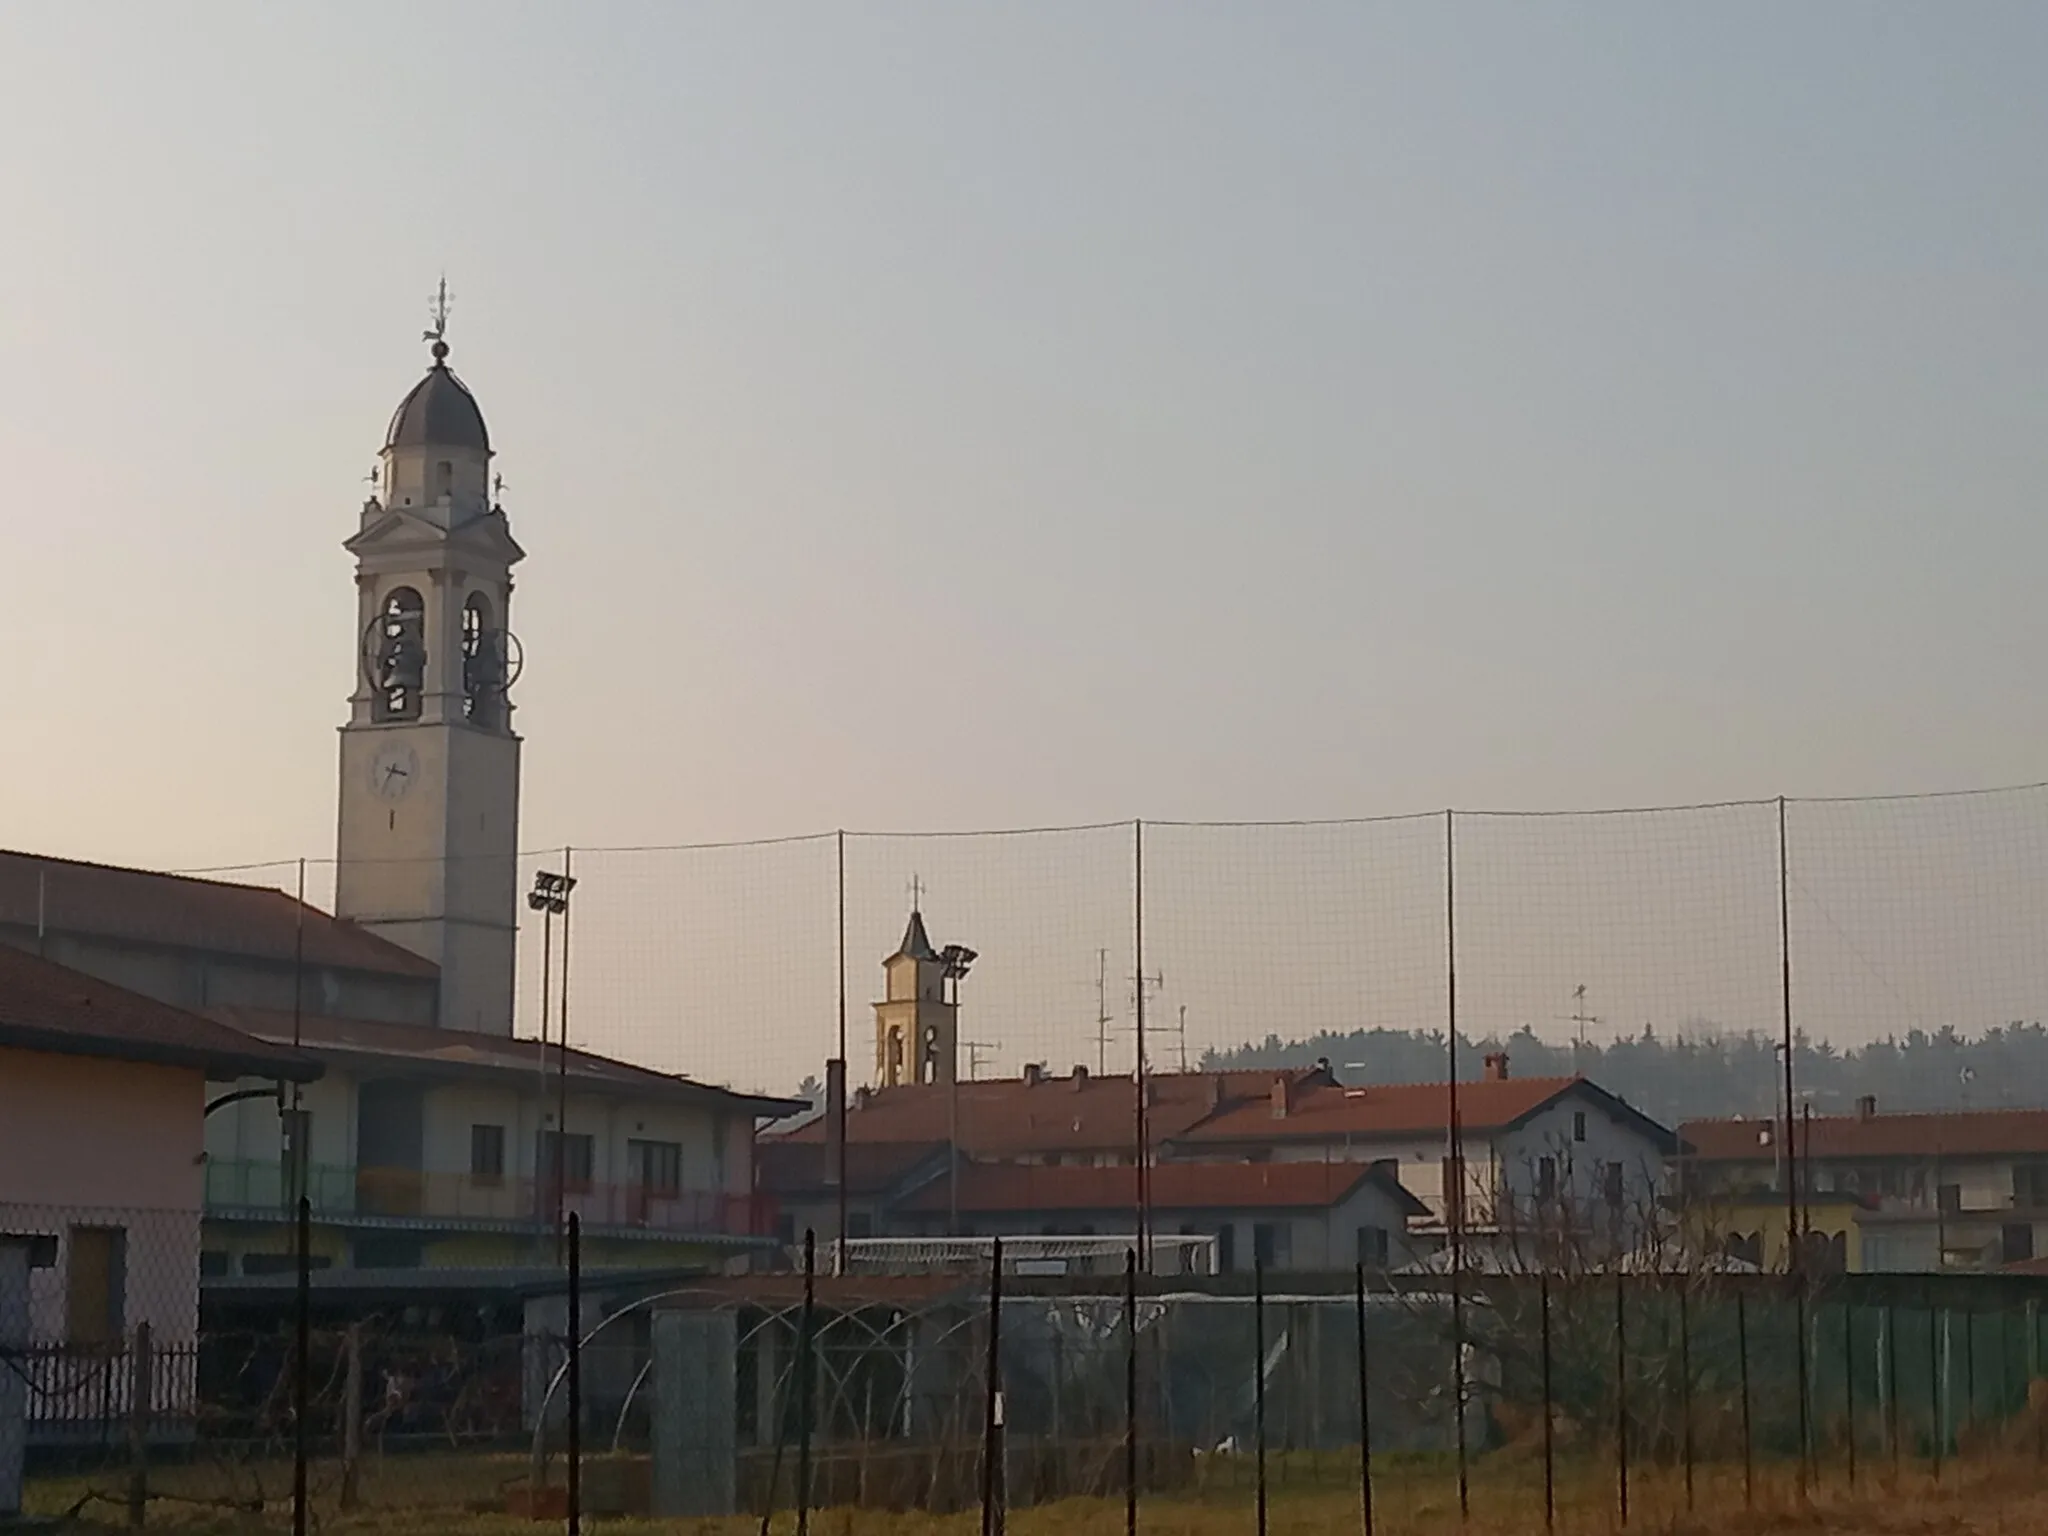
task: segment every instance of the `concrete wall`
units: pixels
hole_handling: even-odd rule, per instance
[[[202,1166],[200,1158],[204,1081],[198,1070],[0,1048],[0,1233],[52,1235],[58,1239],[57,1263],[32,1273],[33,1332],[38,1340],[61,1341],[67,1332],[66,1297],[76,1228],[114,1228],[123,1233],[121,1331],[147,1320],[161,1342],[189,1341],[197,1328]]]

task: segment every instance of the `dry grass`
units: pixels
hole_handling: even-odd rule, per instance
[[[1681,1476],[1672,1468],[1645,1469],[1632,1479],[1629,1530],[1673,1536],[1747,1536],[1751,1533],[1812,1533],[1816,1536],[2016,1536],[2048,1532],[2048,1489],[2032,1456],[1998,1455],[1947,1467],[1938,1485],[1925,1466],[1908,1467],[1895,1482],[1886,1468],[1867,1469],[1852,1490],[1840,1465],[1825,1468],[1818,1487],[1802,1500],[1792,1468],[1759,1468],[1753,1506],[1747,1504],[1740,1467],[1701,1468],[1688,1513]],[[1476,1465],[1471,1483],[1471,1519],[1460,1527],[1454,1478],[1439,1461],[1389,1462],[1376,1477],[1376,1529],[1386,1536],[1536,1536],[1544,1530],[1541,1468],[1494,1459]],[[367,1490],[371,1507],[343,1518],[323,1496],[314,1528],[328,1536],[521,1536],[560,1527],[468,1511],[517,1475],[512,1460],[435,1458],[408,1470],[407,1478]],[[222,1491],[192,1468],[159,1472],[152,1486],[172,1496],[150,1504],[149,1523],[188,1536],[246,1536],[289,1529],[289,1507],[267,1474],[263,1510],[229,1510],[209,1501]],[[1320,1476],[1318,1486],[1303,1486],[1307,1468],[1293,1468],[1287,1482],[1270,1484],[1269,1536],[1318,1536],[1361,1531],[1358,1491]],[[1234,1489],[1145,1498],[1139,1524],[1147,1536],[1254,1536],[1256,1507],[1250,1490]],[[977,1510],[950,1515],[831,1508],[812,1514],[813,1536],[970,1536],[979,1530]],[[1582,1464],[1560,1473],[1556,1530],[1564,1536],[1606,1536],[1620,1530],[1613,1469]],[[1121,1499],[1077,1499],[1013,1512],[1010,1536],[1123,1536],[1124,1513]],[[585,1518],[585,1529],[683,1536],[758,1536],[757,1518],[663,1522]],[[59,1514],[95,1488],[116,1495],[118,1482],[55,1478],[31,1483],[30,1511]],[[85,1504],[74,1525],[87,1531],[120,1528],[125,1511],[97,1498]],[[776,1536],[789,1536],[795,1521],[786,1511],[775,1520]],[[406,1507],[384,1500],[411,1494]]]

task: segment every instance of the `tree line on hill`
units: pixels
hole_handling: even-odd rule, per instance
[[[1477,1077],[1488,1052],[1504,1051],[1517,1078],[1582,1074],[1667,1126],[1697,1118],[1777,1114],[1783,1083],[1778,1036],[1695,1023],[1667,1038],[1646,1025],[1639,1036],[1559,1044],[1541,1039],[1527,1025],[1506,1039],[1458,1037],[1459,1076]],[[1947,1027],[1933,1033],[1917,1030],[1846,1049],[1796,1033],[1794,1044],[1794,1094],[1817,1114],[1853,1113],[1859,1098],[1874,1096],[1880,1111],[2048,1107],[2048,1029],[2038,1022],[2013,1022],[1971,1036]],[[1326,1058],[1345,1082],[1405,1083],[1443,1080],[1446,1060],[1444,1032],[1377,1028],[1286,1041],[1272,1033],[1262,1042],[1204,1054],[1204,1070],[1304,1066]]]

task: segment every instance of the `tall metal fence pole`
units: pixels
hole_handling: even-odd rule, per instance
[[[1539,1295],[1542,1405],[1543,1420],[1542,1431],[1544,1481],[1544,1514],[1546,1532],[1555,1528],[1554,1394],[1552,1371],[1552,1330],[1550,1276],[1547,1266],[1539,1271]]]
[[[151,1416],[153,1361],[150,1325],[144,1320],[134,1330],[130,1367],[128,1430],[130,1472],[127,1493],[127,1524],[138,1529],[145,1524],[148,1495],[148,1437]]]
[[[1265,1356],[1265,1306],[1263,1261],[1254,1256],[1254,1314],[1255,1336],[1254,1381],[1254,1428],[1256,1467],[1256,1527],[1258,1536],[1267,1536],[1268,1515]]]
[[[1900,1471],[1900,1415],[1898,1369],[1897,1311],[1895,1304],[1887,1303],[1884,1314],[1884,1361],[1888,1452],[1895,1485]]]
[[[1945,1364],[1941,1347],[1941,1324],[1937,1318],[1937,1312],[1931,1301],[1928,1307],[1929,1335],[1929,1391],[1931,1468],[1934,1481],[1938,1484],[1941,1479],[1946,1437],[1943,1408],[1943,1369]]]
[[[1134,1029],[1135,1033],[1134,1108],[1135,1242],[1141,1266],[1150,1274],[1153,1260],[1150,1229],[1151,1213],[1150,1142],[1146,1037],[1144,828],[1142,820],[1133,820],[1133,859]]]
[[[361,1446],[363,1385],[361,1324],[352,1322],[346,1330],[342,1416],[342,1464],[338,1505],[343,1512],[351,1512],[357,1507]]]
[[[1000,1345],[1002,1290],[1002,1240],[999,1236],[992,1240],[985,1378],[983,1457],[981,1481],[981,1536],[999,1536],[1002,1524],[999,1507],[1000,1469],[1003,1413],[1000,1366]]]
[[[1851,1489],[1855,1489],[1857,1478],[1857,1431],[1855,1377],[1855,1346],[1853,1297],[1845,1292],[1843,1300],[1843,1356],[1845,1431],[1848,1482]]]
[[[297,1203],[294,1372],[293,1387],[294,1429],[293,1510],[293,1536],[307,1536],[309,1520],[308,1493],[310,1337],[310,1197],[302,1192]],[[295,1148],[294,1161],[303,1167],[303,1151]]]
[[[1799,1194],[1802,1171],[1796,1134],[1795,1063],[1791,934],[1789,914],[1789,845],[1786,797],[1777,799],[1777,838],[1784,1117],[1779,1132],[1784,1138],[1786,1177],[1786,1248],[1788,1271],[1793,1280],[1799,1332],[1797,1359],[1799,1489],[1802,1499],[1807,1495],[1809,1440],[1803,1261],[1799,1217]]]
[[[1736,1297],[1736,1318],[1738,1350],[1740,1411],[1745,1507],[1754,1508],[1754,1467],[1751,1389],[1749,1362],[1746,1294],[1738,1289]]]
[[[811,1503],[812,1419],[815,1393],[813,1374],[816,1260],[814,1228],[806,1228],[804,1240],[804,1285],[795,1373],[798,1397],[797,1412],[796,1529],[799,1536],[807,1536]]]
[[[1695,1507],[1695,1436],[1693,1410],[1693,1378],[1690,1348],[1691,1338],[1689,1314],[1689,1276],[1681,1273],[1678,1284],[1677,1318],[1679,1338],[1680,1369],[1681,1449],[1683,1469],[1685,1507],[1690,1512]]]
[[[1361,1517],[1363,1536],[1376,1536],[1373,1497],[1371,1427],[1369,1396],[1369,1351],[1367,1329],[1367,1300],[1365,1265],[1361,1260],[1356,1267],[1357,1370],[1359,1407]]]
[[[1139,1455],[1138,1433],[1137,1252],[1134,1246],[1126,1253],[1124,1308],[1123,1323],[1126,1341],[1124,1457],[1125,1463],[1125,1536],[1136,1536],[1138,1521]]]
[[[581,1528],[581,1426],[583,1406],[581,1360],[582,1316],[581,1303],[580,1214],[571,1211],[567,1220],[567,1311],[568,1315],[567,1360],[568,1407],[566,1427],[567,1527],[568,1536],[579,1536]]]
[[[1625,1275],[1617,1254],[1615,1278],[1615,1354],[1616,1376],[1615,1418],[1617,1481],[1617,1506],[1620,1526],[1626,1527],[1629,1521],[1629,1462]]]
[[[1469,1519],[1469,1449],[1467,1440],[1462,1277],[1464,1212],[1466,1189],[1459,1108],[1455,810],[1445,809],[1446,1018],[1447,1116],[1448,1151],[1445,1184],[1445,1210],[1451,1246],[1451,1289],[1453,1398],[1458,1506],[1461,1521]]]

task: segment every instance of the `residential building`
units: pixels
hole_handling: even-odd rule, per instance
[[[1511,1248],[1524,1236],[1576,1237],[1601,1246],[1639,1243],[1658,1224],[1666,1159],[1677,1149],[1673,1133],[1584,1077],[1513,1079],[1505,1053],[1487,1058],[1485,1078],[1456,1084],[1458,1149],[1451,1147],[1452,1091],[1449,1083],[1341,1085],[1322,1078],[1271,1074],[1266,1093],[1213,1112],[1163,1142],[1169,1160],[1235,1158],[1255,1162],[1385,1162],[1427,1209],[1411,1228],[1417,1241],[1442,1241],[1455,1217],[1465,1240]]]
[[[1735,1118],[1687,1122],[1680,1130],[1687,1147],[1682,1171],[1688,1204],[1700,1212],[1731,1211],[1721,1224],[1735,1241],[1753,1241],[1761,1227],[1737,1220],[1743,1208],[1785,1207],[1787,1181],[1795,1182],[1801,1230],[1809,1224],[1803,1212],[1854,1200],[1855,1250],[1841,1261],[1851,1268],[1882,1272],[1990,1269],[2048,1254],[2048,1111],[1997,1109],[1932,1113],[1881,1113],[1875,1098],[1865,1097],[1852,1114],[1803,1117],[1789,1148],[1779,1121]]]
[[[310,1084],[321,1075],[317,1061],[243,1035],[217,1022],[14,949],[0,945],[0,1239],[30,1248],[30,1342],[95,1350],[118,1348],[144,1322],[164,1346],[190,1345],[198,1325],[205,1122],[209,1081],[232,1076],[263,1082],[275,1104],[279,1084]]]

